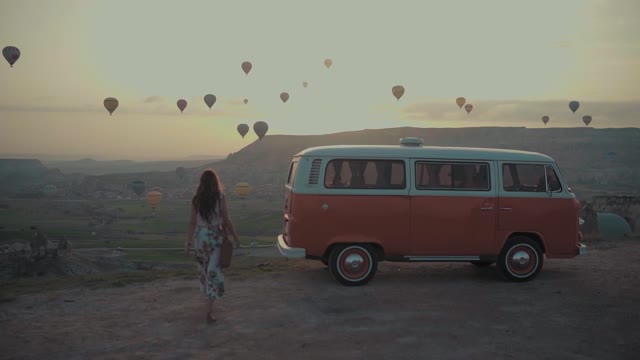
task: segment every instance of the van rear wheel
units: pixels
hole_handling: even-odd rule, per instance
[[[370,281],[373,277],[377,270],[377,259],[375,250],[369,244],[342,244],[334,247],[329,256],[329,269],[332,276],[343,285],[348,286],[359,286],[364,285]]]
[[[536,277],[542,268],[543,264],[543,252],[539,244],[532,239],[526,236],[515,236],[507,241],[499,256],[497,263],[497,267],[501,276],[507,280],[519,282],[528,281]]]

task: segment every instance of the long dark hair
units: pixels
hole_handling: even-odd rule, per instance
[[[212,169],[207,169],[201,174],[199,186],[192,200],[192,204],[198,213],[207,221],[211,221],[213,215],[216,211],[218,202],[221,201],[221,196],[223,188],[218,176]]]

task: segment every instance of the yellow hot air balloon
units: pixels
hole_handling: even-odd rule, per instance
[[[456,99],[456,103],[461,109],[462,107],[466,102],[466,99],[463,97],[459,97]]]
[[[325,59],[324,62],[324,64],[327,68],[328,70],[332,65],[332,60],[330,59]]]
[[[400,85],[393,86],[392,91],[392,92],[394,96],[399,102],[399,100],[403,95],[405,91],[404,87]]]
[[[250,193],[251,191],[251,186],[246,182],[241,182],[235,185],[235,191],[239,196],[244,197]]]
[[[162,193],[158,191],[154,190],[147,192],[146,198],[147,202],[151,207],[154,211],[158,205],[161,201],[162,197]]]

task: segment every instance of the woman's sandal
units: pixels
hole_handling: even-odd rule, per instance
[[[217,318],[211,316],[211,312],[208,312],[207,315],[206,319],[207,323],[213,323],[217,321]]]

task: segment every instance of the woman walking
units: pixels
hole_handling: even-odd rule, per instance
[[[232,236],[235,247],[239,246],[238,236],[228,215],[226,199],[222,191],[222,185],[216,173],[209,168],[201,174],[199,186],[192,200],[191,217],[187,240],[185,244],[185,254],[189,255],[192,245],[194,245],[195,257],[199,273],[200,288],[207,297],[207,323],[216,321],[214,304],[216,299],[221,298],[224,294],[224,276],[220,264],[220,252],[225,233]]]

